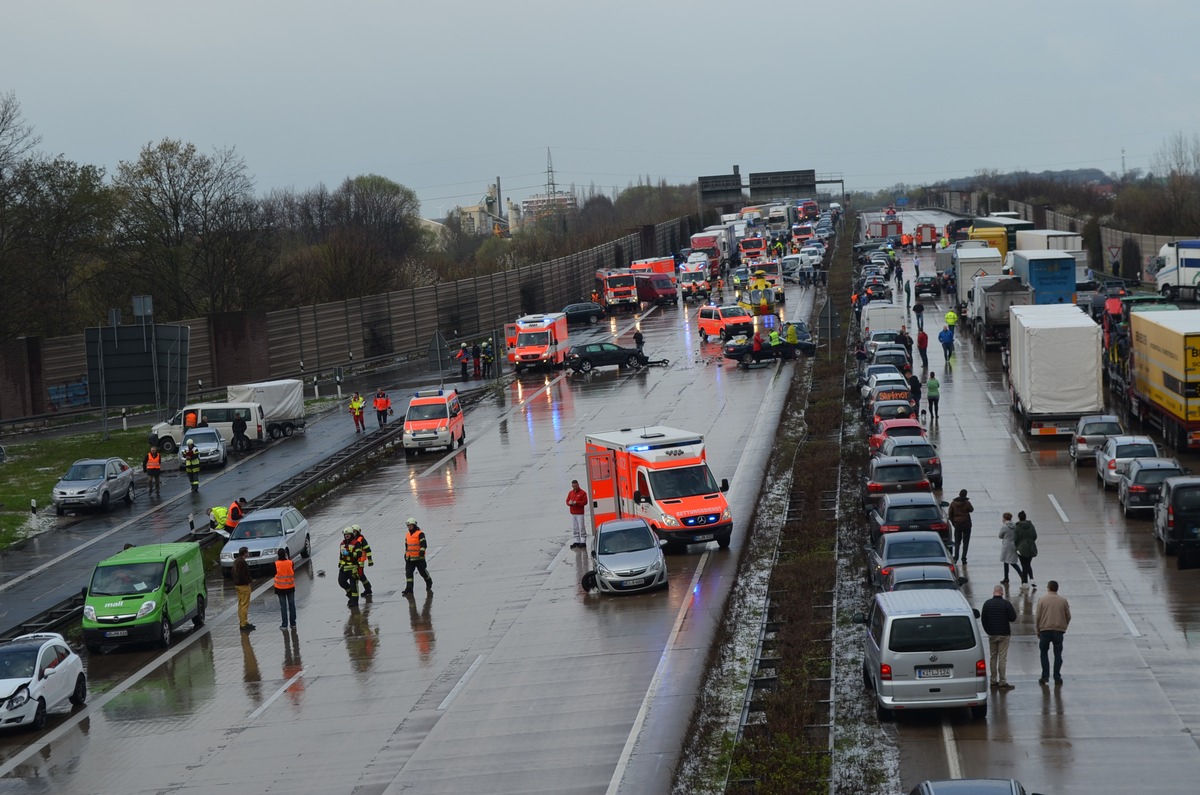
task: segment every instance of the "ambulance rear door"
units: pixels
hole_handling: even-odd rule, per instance
[[[616,492],[616,472],[614,451],[609,450],[601,450],[587,453],[588,492],[591,500],[593,529],[604,522],[620,518],[620,510]]]
[[[518,327],[516,323],[508,323],[504,325],[504,334],[507,360],[511,363],[515,363],[516,359],[516,345],[518,333]]]

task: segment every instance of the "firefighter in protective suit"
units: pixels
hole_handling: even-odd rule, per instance
[[[352,607],[358,605],[358,595],[357,581],[358,561],[353,548],[343,545],[339,547],[338,576],[338,585],[344,589],[348,600],[347,604]]]
[[[182,453],[184,460],[184,469],[190,482],[192,492],[198,491],[199,487],[199,475],[201,467],[200,456],[199,451],[195,448],[193,439],[186,439],[186,446]]]
[[[353,558],[359,563],[356,572],[357,580],[363,584],[363,596],[370,597],[372,593],[372,587],[365,573],[364,566],[373,566],[373,560],[371,548],[364,535],[359,525],[353,525],[344,529],[342,545],[351,549]]]

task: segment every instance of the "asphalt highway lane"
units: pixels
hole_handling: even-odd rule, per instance
[[[297,572],[299,623],[296,633],[277,629],[276,604],[267,582],[257,586],[250,616],[258,631],[239,634],[227,585],[218,582],[207,628],[182,634],[170,650],[117,652],[88,660],[90,677],[101,686],[84,710],[54,716],[44,735],[0,735],[0,792],[209,792],[233,789],[241,792],[655,792],[668,785],[721,604],[735,573],[737,547],[756,494],[793,364],[746,371],[720,358],[720,345],[699,340],[694,306],[650,311],[641,322],[650,358],[669,358],[670,368],[525,375],[487,397],[467,413],[467,446],[447,453],[432,452],[380,468],[310,510],[315,560]],[[698,546],[669,558],[669,591],[614,599],[581,592],[578,579],[591,567],[584,552],[569,549],[569,522],[563,500],[572,478],[582,478],[584,433],[643,424],[667,424],[704,433],[715,478],[729,478],[736,525],[733,550]],[[350,609],[335,581],[336,548],[342,525],[360,523],[374,550],[373,600]],[[414,599],[403,598],[403,520],[414,515],[429,535],[430,598],[418,578]],[[620,316],[585,335],[631,344],[634,319]],[[811,304],[812,292],[790,288],[792,314]],[[242,477],[227,490],[250,488]]]

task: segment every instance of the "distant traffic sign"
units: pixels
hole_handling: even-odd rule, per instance
[[[1120,246],[1108,246],[1107,248],[1110,255],[1113,260],[1119,259],[1121,248]]]
[[[897,206],[906,206],[909,201],[907,197],[896,197],[894,204]]]

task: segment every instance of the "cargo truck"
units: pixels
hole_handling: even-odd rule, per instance
[[[973,285],[976,276],[998,276],[1002,274],[1002,259],[996,249],[988,247],[967,247],[953,249],[954,274],[956,289],[954,299],[956,310],[960,316],[966,316],[969,303],[969,292]]]
[[[1072,435],[1082,415],[1104,413],[1105,408],[1102,383],[1100,327],[1073,304],[1035,306],[1015,306],[1010,309],[1009,384],[1011,408],[1021,419],[1025,433],[1036,436]]]
[[[972,226],[969,231],[968,240],[984,241],[988,246],[998,250],[1002,259],[1008,253],[1007,232],[1003,228],[991,227]]]
[[[1017,250],[1057,250],[1072,254],[1076,262],[1076,283],[1080,284],[1089,281],[1088,274],[1089,267],[1087,253],[1083,246],[1081,234],[1056,230],[1018,230],[1016,234]]]
[[[538,367],[558,367],[564,363],[570,347],[567,318],[563,312],[519,317],[514,323],[504,325],[507,357],[517,374],[527,368]]]
[[[916,225],[914,235],[914,247],[919,248],[926,245],[932,248],[936,247],[939,240],[938,230],[934,224],[925,223]]]
[[[898,236],[903,234],[903,226],[902,222],[897,220],[884,221],[870,221],[868,225],[868,236],[874,238],[885,238],[893,236]]]
[[[297,379],[282,379],[272,381],[246,384],[227,386],[227,399],[229,403],[257,403],[262,406],[267,435],[273,439],[291,435],[298,429],[303,430],[306,425],[303,382]]]
[[[1200,240],[1180,240],[1168,243],[1161,247],[1158,255],[1151,264],[1150,269],[1154,277],[1156,290],[1170,302],[1182,298],[1197,300],[1197,291],[1200,287]]]
[[[719,269],[721,264],[725,259],[725,255],[722,250],[722,236],[713,231],[706,230],[693,234],[690,239],[690,247],[692,252],[702,252],[708,255],[714,269]]]
[[[1029,287],[1013,276],[975,276],[968,297],[967,325],[984,349],[1001,346],[1009,339],[1009,309],[1014,306],[1029,306],[1032,302],[1033,294]]]
[[[728,549],[733,528],[732,513],[724,495],[729,487],[727,479],[717,483],[708,467],[703,437],[699,434],[662,426],[648,426],[586,435],[586,469],[593,531],[606,521],[625,518],[643,518],[660,538],[675,547],[715,541],[721,549]]]
[[[1177,311],[1132,311],[1129,317],[1130,329],[1126,387],[1124,396],[1132,415],[1142,421],[1160,429],[1167,447],[1179,451],[1200,449],[1200,310]]]
[[[1053,250],[1016,250],[1009,253],[1005,259],[1004,270],[1018,277],[1033,290],[1034,304],[1040,305],[1065,303],[1074,305],[1076,285],[1076,260],[1070,252]]]

